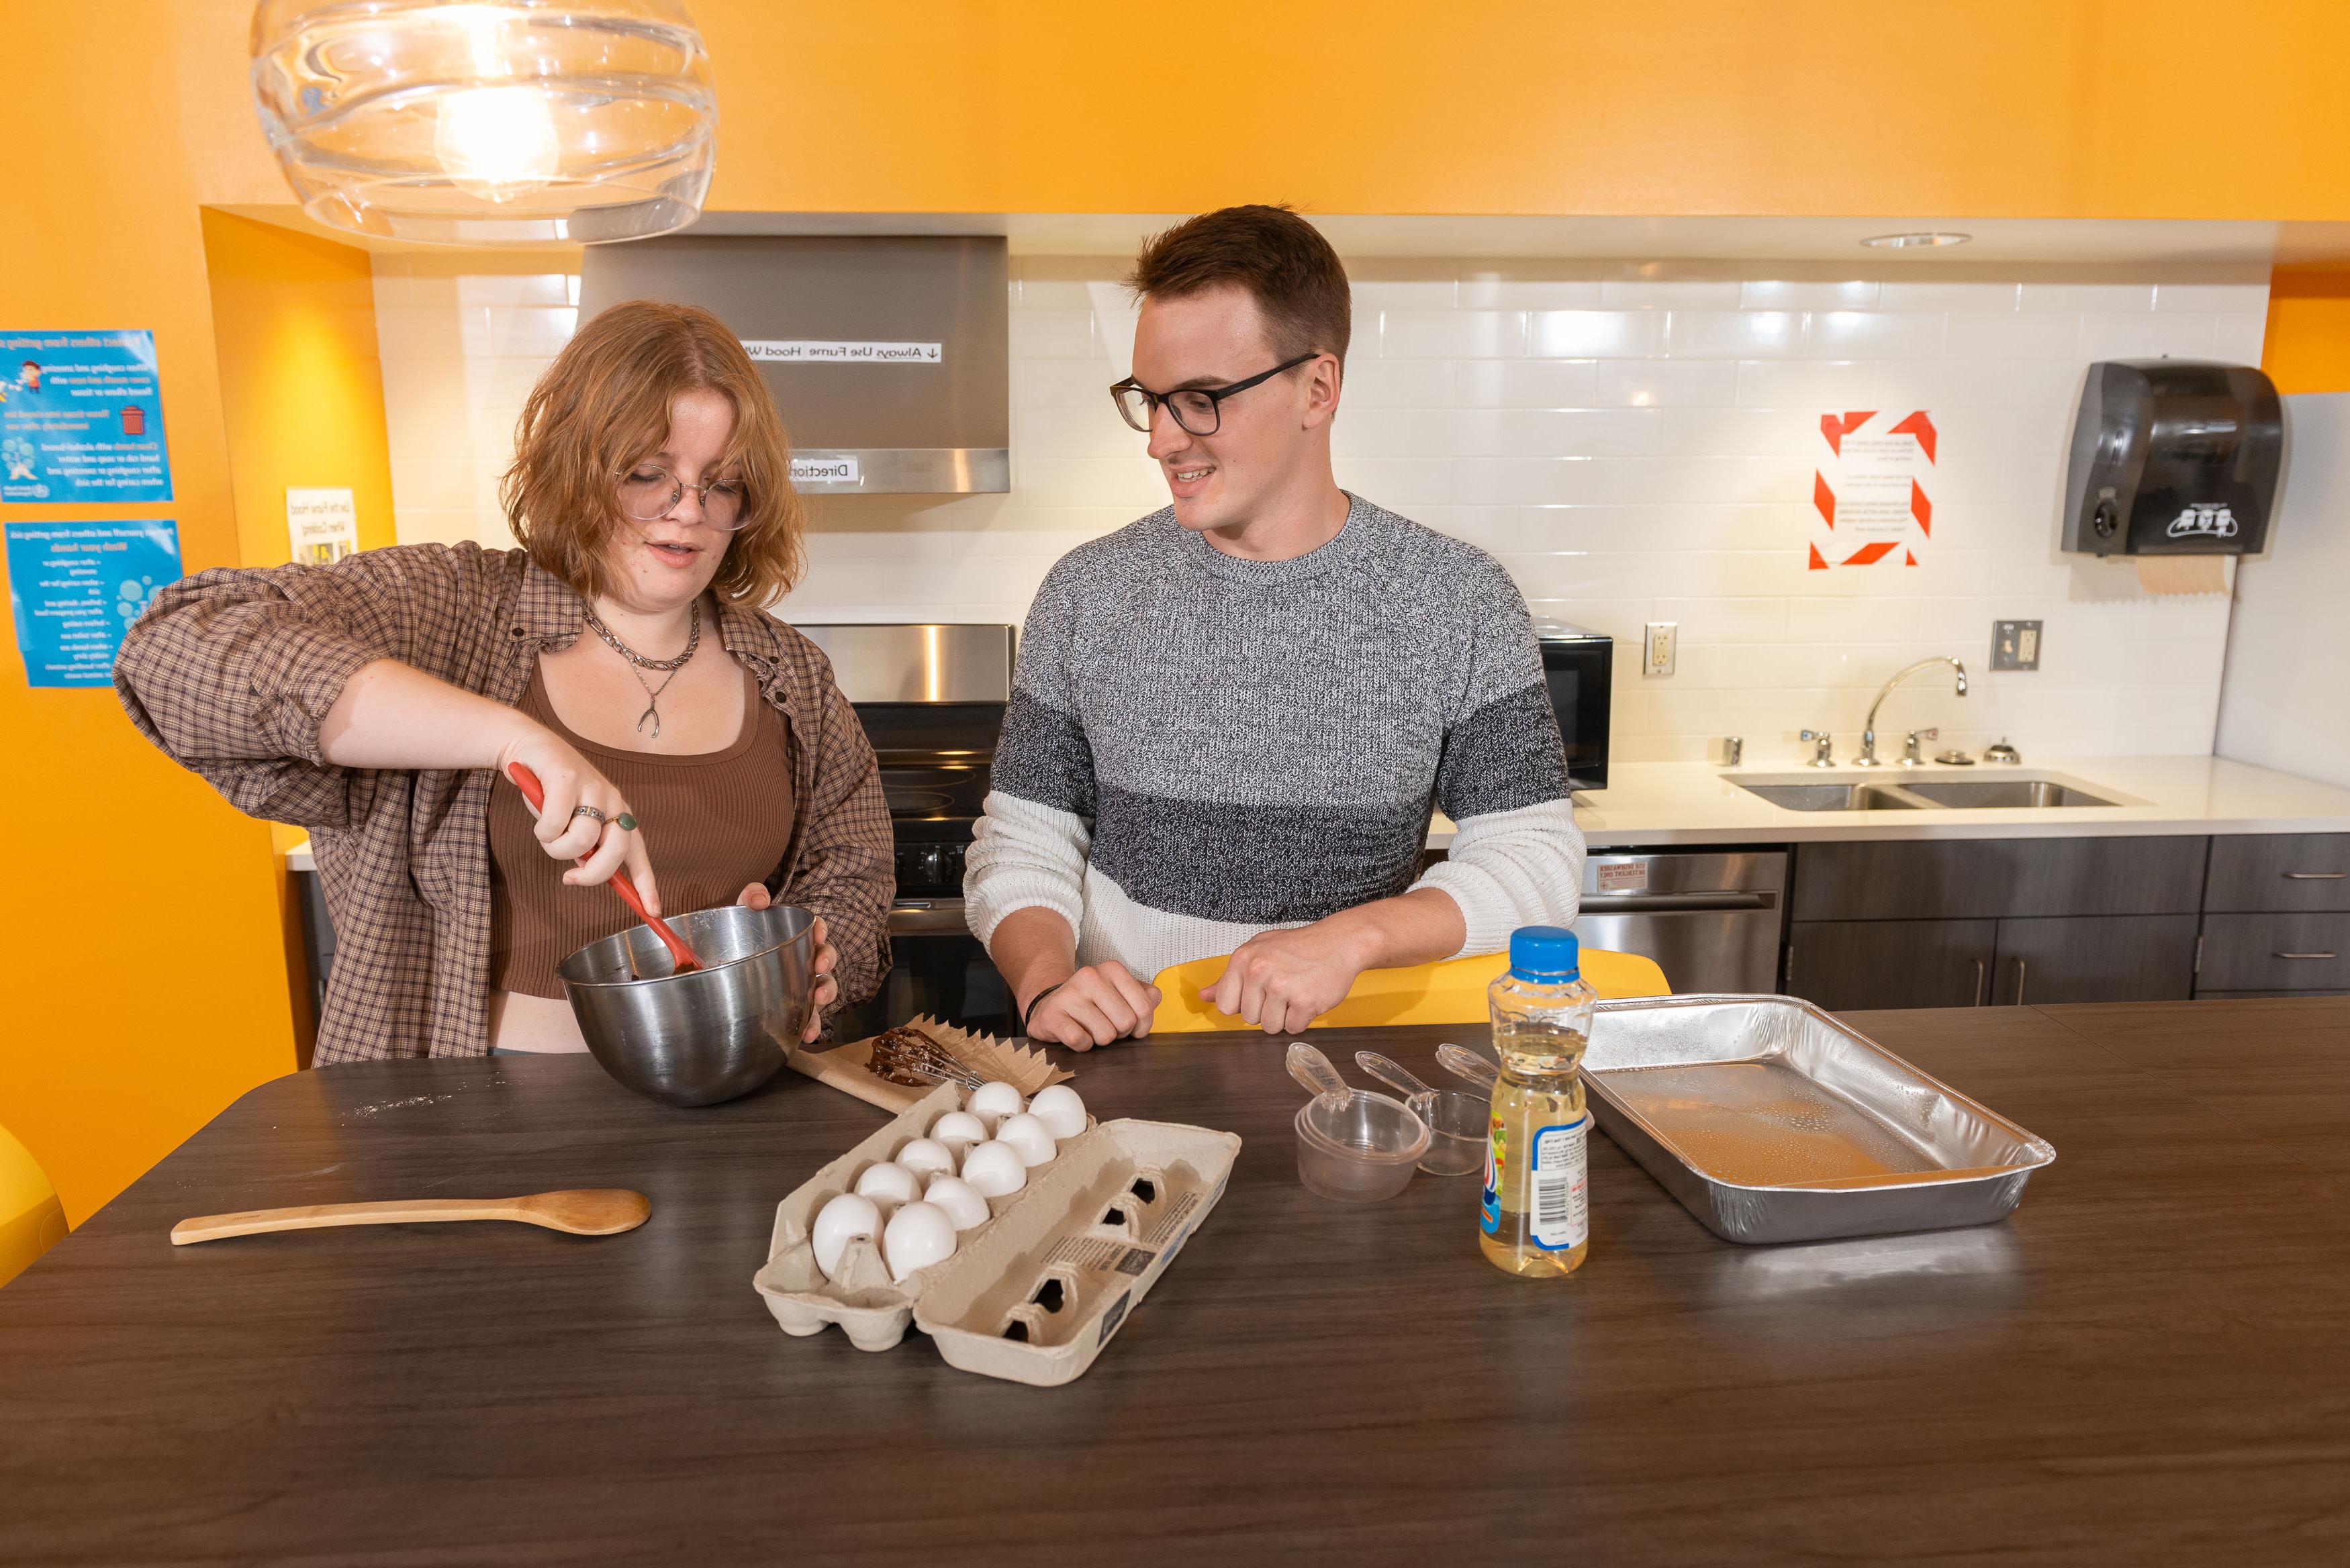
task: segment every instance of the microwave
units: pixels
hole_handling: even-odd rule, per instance
[[[1580,791],[1599,791],[1607,787],[1614,639],[1607,635],[1555,622],[1537,621],[1535,627],[1546,687],[1565,746],[1570,788]]]

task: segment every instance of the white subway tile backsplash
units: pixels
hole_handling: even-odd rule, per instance
[[[1052,306],[1013,312],[1010,331],[1011,351],[1015,359],[1091,359],[1098,348],[1091,309]],[[1101,379],[1104,388],[1119,378],[1113,374]]]
[[[2265,316],[2268,300],[2268,285],[2264,281],[2224,284],[2198,283],[2158,283],[2154,289],[2154,308],[2159,311],[2190,311],[2247,314],[2260,318]]]
[[[1747,360],[1737,364],[1737,402],[1749,408],[1799,409],[1815,413],[1831,410],[1856,410],[1871,407],[1876,398],[1877,372],[1874,365],[1856,362]]]
[[[1700,309],[1675,309],[1670,313],[1666,352],[1675,358],[1751,359],[1790,357],[1802,352],[1804,316],[1797,312]]]
[[[1460,283],[1459,305],[1471,308],[1550,309],[1590,309],[1600,307],[1603,288],[1595,270],[1588,279],[1522,279],[1493,276],[1465,276]]]
[[[2046,283],[2027,281],[2021,286],[2018,308],[2025,312],[2070,315],[2086,311],[2115,313],[2145,312],[2154,309],[2155,286],[2151,283],[2115,284]]]
[[[1645,358],[1663,353],[1669,311],[1567,310],[1540,310],[1532,312],[1528,352],[1538,357],[1565,358]]]
[[[1897,359],[1915,362],[1938,357],[1944,339],[1945,317],[1939,313],[1826,310],[1807,313],[1803,350],[1807,357],[1825,359]]]
[[[2173,357],[2201,358],[2210,355],[2212,337],[2212,317],[2199,313],[2154,314],[2150,311],[2145,314],[2084,312],[2079,317],[2078,357],[2087,361],[2157,357],[2168,354]]]
[[[2265,286],[2189,273],[2178,281],[1950,275],[1787,280],[1768,265],[1586,263],[1509,266],[1463,260],[1444,278],[1426,262],[1365,267],[1333,453],[1340,483],[1495,555],[1541,616],[1596,628],[1627,640],[1617,686],[1617,753],[1627,760],[1701,759],[1711,735],[1744,733],[1750,761],[1794,760],[1796,728],[1832,723],[1846,755],[1876,685],[1909,659],[1952,652],[1979,676],[1968,700],[1923,680],[1887,704],[1885,729],[1939,724],[1945,743],[1978,747],[2007,733],[2027,754],[2208,751],[2229,610],[2226,595],[2159,600],[2140,593],[2129,567],[2082,564],[2057,552],[2056,498],[2083,369],[2093,358],[2166,354],[2257,362],[2265,325]],[[1019,620],[1040,578],[1061,554],[1164,504],[1164,484],[1107,397],[1132,324],[1115,258],[1048,260],[1013,282],[1011,320],[1014,491],[998,496],[811,498],[808,576],[784,609],[800,618]],[[377,257],[376,298],[400,538],[510,544],[494,493],[521,402],[574,327],[577,278],[562,273],[451,273],[444,258]],[[1866,409],[1927,409],[1939,431],[1932,544],[1918,566],[1813,572],[1806,566],[1820,415]],[[2041,671],[1992,677],[1986,669],[1991,620],[2018,615],[2048,623]],[[1642,678],[1628,650],[1648,619],[1677,621],[1683,643],[1675,677]]]
[[[2022,286],[2013,281],[1916,281],[1887,279],[1879,285],[1878,306],[1883,309],[1981,313],[2014,312],[2018,307]]]
[[[1878,307],[1881,285],[1873,279],[1835,282],[1756,280],[1743,283],[1736,302],[1742,308],[1765,310],[1813,309],[1825,310],[1867,310]]]
[[[1734,309],[1741,306],[1743,285],[1736,279],[1665,279],[1608,277],[1600,284],[1600,305],[1605,308],[1662,308],[1683,309],[1711,307]]]
[[[1602,407],[1731,407],[1738,401],[1739,367],[1733,360],[1599,360],[1594,368],[1593,403]]]
[[[1384,358],[1466,359],[1517,357],[1526,353],[1526,313],[1520,311],[1447,310],[1399,308],[1380,310],[1379,354]]]

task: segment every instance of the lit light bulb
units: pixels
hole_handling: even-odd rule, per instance
[[[545,94],[534,86],[464,88],[440,99],[433,151],[442,169],[463,191],[501,204],[543,188],[553,182],[559,166],[560,149],[552,109]]]

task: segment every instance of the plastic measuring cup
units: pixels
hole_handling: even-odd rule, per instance
[[[1291,1075],[1315,1095],[1295,1116],[1297,1166],[1302,1183],[1315,1194],[1344,1201],[1369,1202],[1391,1198],[1403,1189],[1431,1140],[1429,1127],[1409,1106],[1385,1095],[1349,1088],[1322,1052],[1300,1041],[1288,1046],[1287,1063]]]
[[[1357,1065],[1378,1080],[1405,1093],[1407,1106],[1430,1127],[1430,1143],[1418,1168],[1434,1176],[1459,1175],[1483,1170],[1490,1134],[1490,1101],[1488,1096],[1459,1090],[1433,1088],[1385,1055],[1363,1050],[1355,1054]]]

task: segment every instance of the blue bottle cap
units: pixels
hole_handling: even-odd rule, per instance
[[[1572,931],[1558,927],[1536,926],[1519,929],[1512,934],[1509,952],[1511,971],[1515,977],[1541,983],[1563,983],[1579,980],[1579,943]]]

